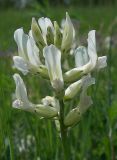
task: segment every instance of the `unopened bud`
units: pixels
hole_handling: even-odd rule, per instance
[[[82,84],[82,80],[78,80],[80,81],[75,82],[68,87],[65,91],[65,94],[64,98],[65,100],[73,98],[78,92],[79,91],[80,91]]]
[[[63,77],[65,82],[68,83],[77,81],[83,74],[83,72],[77,68],[74,68],[70,70],[66,72],[65,72]]]
[[[60,49],[61,47],[62,38],[62,34],[59,27],[58,23],[55,21],[54,22],[54,27],[55,31],[54,40],[54,45],[58,48]]]
[[[35,19],[36,18],[32,18],[32,22],[31,27],[33,37],[35,41],[39,47],[40,48],[42,49],[45,45],[44,39],[43,39],[41,31]]]
[[[35,112],[41,116],[45,118],[52,118],[57,116],[58,114],[57,109],[53,107],[47,106],[45,106],[40,104],[35,107]]]
[[[47,33],[46,37],[47,43],[48,45],[53,44],[54,44],[54,35],[51,27],[49,26],[47,29]]]
[[[78,107],[73,109],[67,114],[66,118],[65,116],[64,125],[68,127],[69,127],[74,125],[78,123],[81,119],[81,114]]]

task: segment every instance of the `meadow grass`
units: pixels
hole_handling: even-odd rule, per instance
[[[18,110],[12,109],[12,104],[13,94],[15,90],[15,85],[12,77],[13,73],[18,72],[18,71],[12,68],[13,64],[12,59],[12,54],[6,56],[6,51],[12,52],[16,51],[16,45],[13,39],[13,35],[14,31],[18,28],[23,27],[26,32],[30,29],[31,19],[33,16],[37,18],[43,16],[47,16],[55,20],[61,21],[59,20],[66,16],[65,15],[66,10],[68,11],[71,17],[80,21],[80,34],[88,33],[89,30],[94,29],[99,30],[102,24],[103,25],[102,32],[105,36],[109,34],[108,27],[113,21],[116,17],[116,9],[112,8],[90,8],[68,7],[70,8],[59,7],[53,8],[48,6],[42,13],[39,9],[17,10],[12,9],[0,11],[0,52],[4,53],[0,58],[0,160],[36,160],[40,158],[42,160],[63,160],[62,148],[59,137],[59,134],[57,134],[54,123],[47,120],[40,120],[38,116]],[[116,96],[117,83],[116,85],[117,79],[116,71],[117,65],[116,60],[117,56],[116,49],[111,51],[111,65],[99,73],[95,73],[96,79],[96,85],[90,89],[94,103],[90,110],[86,113],[79,125],[75,127],[70,131],[70,135],[68,141],[68,145],[70,149],[71,155],[70,159],[75,160],[84,160],[82,159],[91,160],[115,160],[117,157],[116,149],[117,151],[117,131],[116,127],[117,123],[117,94]],[[50,84],[41,78],[37,75],[30,76],[30,74],[25,77],[21,74],[24,80],[28,90],[29,99],[35,103],[39,103],[41,98],[47,95],[52,95]],[[69,107],[78,104],[77,99],[74,103],[70,102]],[[101,52],[102,55],[108,54],[107,50]],[[108,72],[110,68],[111,66],[111,76],[110,78]],[[111,97],[111,107],[108,101],[110,95]],[[109,85],[111,82],[111,91],[109,89]],[[111,92],[111,96],[109,93]],[[112,132],[110,135],[110,131]]]

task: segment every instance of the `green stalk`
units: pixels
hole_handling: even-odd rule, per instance
[[[63,148],[64,156],[64,160],[68,160],[69,159],[68,152],[69,154],[68,150],[67,137],[67,129],[64,124],[64,104],[63,100],[59,100],[60,104],[60,120],[59,118],[60,123],[60,127],[61,139]]]

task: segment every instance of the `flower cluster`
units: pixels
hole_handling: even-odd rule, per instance
[[[15,67],[19,70],[25,75],[29,73],[37,73],[45,79],[49,80],[52,86],[55,97],[47,96],[41,100],[41,104],[34,104],[30,102],[27,96],[27,93],[25,85],[22,79],[19,74],[14,74],[13,78],[14,78],[16,85],[16,99],[13,103],[13,107],[31,112],[36,113],[42,117],[47,118],[51,118],[57,120],[60,116],[60,108],[62,107],[59,103],[61,99],[64,101],[71,100],[78,94],[80,94],[79,102],[78,106],[73,108],[64,118],[64,126],[68,127],[72,126],[79,122],[82,116],[87,110],[92,103],[91,97],[87,95],[87,91],[88,87],[95,83],[95,79],[91,77],[91,73],[95,70],[99,70],[107,65],[106,62],[106,56],[98,57],[96,51],[96,43],[95,30],[93,30],[88,33],[88,37],[87,41],[88,43],[87,47],[81,46],[75,49],[73,54],[74,58],[74,67],[66,71],[63,64],[67,59],[69,62],[69,54],[71,50],[75,40],[75,30],[71,20],[67,12],[66,15],[66,19],[63,28],[60,28],[56,21],[53,23],[49,18],[39,17],[38,24],[34,17],[32,20],[31,29],[28,34],[25,34],[22,28],[16,30],[14,34],[14,38],[17,44],[18,48],[18,56],[14,56],[13,59]]]

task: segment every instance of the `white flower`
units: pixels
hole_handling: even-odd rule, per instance
[[[86,74],[90,72],[95,69],[99,70],[100,69],[106,67],[107,63],[106,62],[107,57],[106,56],[100,57],[97,56],[96,49],[96,43],[95,34],[95,30],[93,30],[89,32],[88,37],[88,46],[87,50],[86,48],[82,46],[78,47],[75,51],[75,63],[76,67],[72,69],[71,70],[66,72],[64,76],[65,77],[65,81],[73,81],[75,80],[80,76],[84,74]]]
[[[42,31],[43,38],[46,44],[47,44],[46,36],[47,36],[48,27],[50,27],[52,32],[54,32],[54,28],[52,23],[50,19],[48,18],[40,17],[42,18],[39,18],[38,22],[40,27]]]
[[[21,109],[27,111],[31,112],[36,113],[40,116],[46,118],[50,118],[55,117],[59,114],[58,113],[57,107],[51,107],[49,103],[47,105],[43,104],[34,104],[32,103],[28,100],[26,88],[24,83],[22,79],[19,74],[14,74],[13,78],[14,78],[16,85],[16,89],[15,93],[16,95],[16,99],[13,103],[12,106],[15,108]]]
[[[59,90],[63,89],[63,85],[64,85],[62,74],[61,63],[61,54],[60,50],[59,50],[53,45],[49,45],[51,46],[46,46],[43,50],[43,54],[45,58],[45,64],[48,70],[48,72],[52,86],[55,90]]]
[[[73,25],[67,12],[66,13],[66,20],[64,24],[63,35],[62,43],[61,47],[62,51],[68,51],[71,47],[73,43],[73,41],[75,37],[75,31]]]
[[[13,107],[15,108],[22,109],[28,111],[34,112],[34,108],[33,110],[34,105],[35,104],[33,104],[28,100],[26,88],[24,83],[22,79],[19,74],[14,74],[14,76],[13,76],[16,86],[16,92],[15,90],[16,99],[13,103]]]
[[[75,54],[75,62],[76,66],[79,70],[83,71],[84,74],[88,73],[94,69],[96,68],[98,68],[96,69],[103,68],[107,65],[106,62],[106,56],[100,57],[97,56],[96,47],[96,41],[95,34],[95,30],[93,30],[89,32],[88,37],[88,46],[87,50],[85,47],[80,47],[76,49]]]
[[[14,34],[14,38],[18,46],[18,52],[19,56],[14,56],[13,58],[15,66],[15,67],[21,71],[22,71],[22,73],[26,74],[31,70],[35,72],[37,72],[39,67],[41,64],[39,56],[39,50],[36,45],[33,39],[24,33],[22,28],[18,29],[17,29]]]

